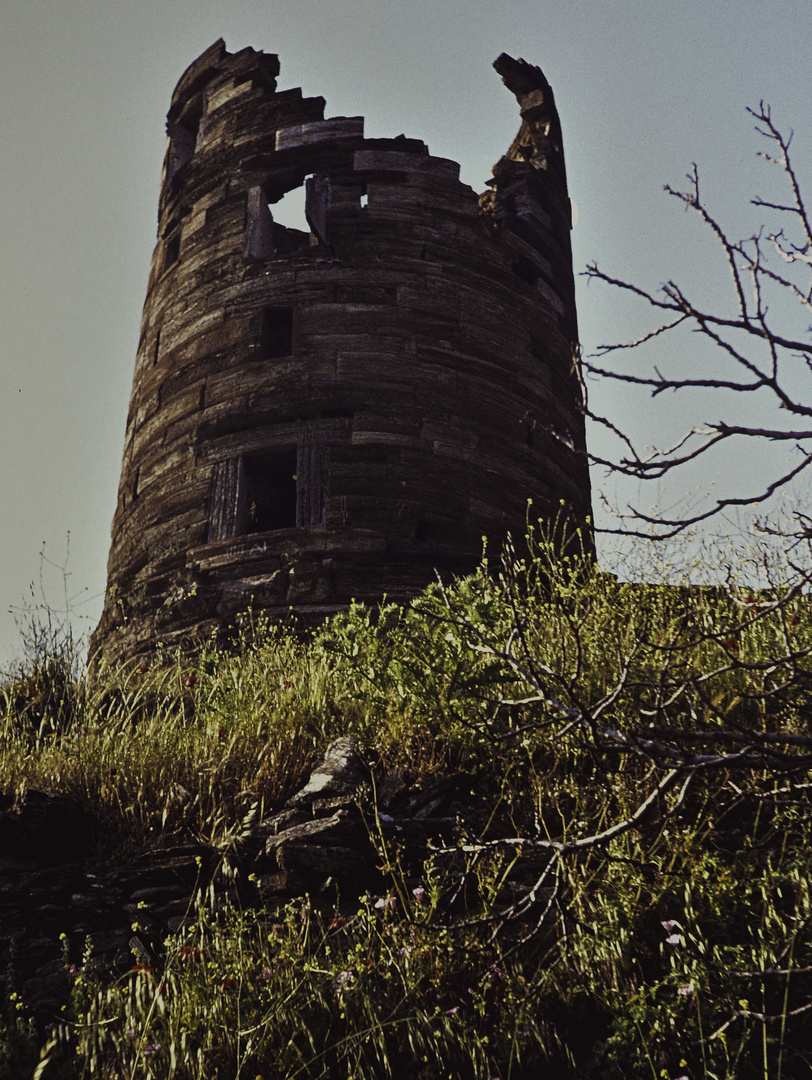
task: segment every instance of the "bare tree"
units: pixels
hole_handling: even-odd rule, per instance
[[[621,474],[641,480],[656,480],[691,462],[711,459],[714,451],[736,439],[758,440],[785,445],[793,454],[787,467],[768,477],[741,498],[727,493],[699,511],[673,515],[648,514],[632,505],[621,512],[622,526],[604,531],[667,538],[732,508],[765,503],[776,491],[812,466],[812,396],[805,392],[803,379],[812,375],[812,328],[807,324],[796,334],[797,316],[812,312],[812,224],[790,153],[791,134],[786,138],[772,120],[769,107],[762,102],[757,110],[747,109],[756,120],[756,130],[770,145],[758,155],[778,167],[789,190],[783,203],[756,198],[750,201],[784,226],[773,230],[765,224],[747,240],[733,241],[702,199],[697,165],[692,165],[687,190],[664,189],[697,214],[722,247],[730,271],[734,305],[729,316],[707,309],[672,279],[654,292],[606,274],[593,262],[585,272],[588,279],[601,281],[645,301],[658,314],[658,325],[633,340],[599,346],[596,355],[582,364],[586,375],[649,389],[652,398],[664,393],[697,390],[758,396],[766,416],[776,409],[774,425],[758,426],[735,419],[719,420],[690,427],[673,445],[641,453],[631,436],[610,419],[587,408],[587,415],[622,441],[618,461],[592,455],[592,460]],[[694,330],[715,348],[718,364],[705,378],[683,373],[669,374],[654,366],[650,373],[636,374],[600,366],[600,358],[639,348],[663,335],[671,335],[680,328]],[[812,530],[812,517],[798,511],[795,533],[808,536]],[[765,408],[764,395],[769,395],[770,404]]]

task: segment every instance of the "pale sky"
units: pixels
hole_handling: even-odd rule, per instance
[[[812,52],[811,0],[269,0],[142,0],[128,4],[104,0],[5,0],[0,18],[0,275],[0,669],[19,651],[19,636],[9,608],[23,606],[30,582],[39,580],[41,546],[55,563],[63,562],[70,533],[69,584],[77,633],[92,629],[100,612],[140,316],[155,233],[165,117],[173,87],[188,64],[221,35],[231,53],[248,45],[281,56],[280,85],[327,98],[326,115],[365,115],[367,135],[421,137],[433,154],[460,161],[462,178],[479,192],[519,127],[518,109],[490,64],[503,51],[541,66],[553,87],[563,126],[570,191],[579,211],[573,237],[576,271],[595,258],[608,271],[653,287],[670,276],[712,290],[725,276],[714,247],[662,190],[663,183],[680,184],[693,160],[699,164],[705,195],[736,236],[749,234],[756,222],[747,200],[770,189],[746,106],[768,101],[778,122],[796,131],[794,147],[802,174],[812,166],[809,57]],[[579,316],[584,349],[646,328],[646,312],[629,310],[614,294],[580,279]],[[616,391],[595,401],[623,423],[661,423],[642,401]],[[52,607],[61,605],[61,575],[50,573],[45,583]]]

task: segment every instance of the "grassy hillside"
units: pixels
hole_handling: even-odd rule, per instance
[[[162,970],[135,969],[112,983],[78,967],[66,1022],[43,1037],[33,1032],[18,1001],[10,1001],[0,1037],[0,1076],[169,1078],[476,1077],[798,1078],[812,1074],[812,904],[809,885],[812,742],[812,615],[805,575],[762,558],[760,592],[736,583],[742,553],[727,554],[715,588],[681,583],[628,585],[575,555],[559,562],[540,541],[529,555],[447,586],[433,586],[408,608],[352,609],[306,642],[247,618],[231,650],[210,643],[194,660],[169,655],[122,670],[76,671],[69,650],[37,651],[0,689],[0,791],[15,796],[31,787],[74,795],[97,815],[102,853],[143,851],[164,833],[193,835],[228,851],[247,825],[282,806],[333,738],[352,733],[366,749],[375,775],[398,775],[408,784],[442,772],[463,772],[469,784],[471,812],[459,821],[455,841],[431,851],[416,887],[376,828],[373,789],[369,819],[387,888],[331,912],[302,899],[279,911],[225,908],[200,895],[191,924],[168,943]]]

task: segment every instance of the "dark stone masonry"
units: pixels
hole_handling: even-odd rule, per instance
[[[41,1022],[61,1018],[74,978],[83,967],[103,979],[120,977],[139,964],[164,969],[167,935],[177,935],[181,943],[197,920],[196,897],[213,890],[216,906],[275,910],[291,899],[308,896],[321,911],[355,913],[361,895],[387,889],[380,856],[369,836],[373,831],[397,846],[408,888],[422,883],[423,864],[431,846],[448,845],[443,865],[458,858],[454,841],[460,817],[475,821],[474,778],[461,773],[433,777],[411,787],[398,775],[369,769],[354,738],[344,737],[330,745],[305,786],[277,812],[250,826],[228,851],[220,851],[184,835],[162,835],[159,845],[129,858],[99,855],[94,842],[95,821],[87,811],[60,794],[29,791],[17,802],[0,796],[0,993],[15,992]]]
[[[279,58],[248,48],[230,55],[220,39],[188,68],[172,96],[155,248],[143,314],[108,570],[108,599],[91,647],[114,659],[206,636],[249,607],[308,626],[356,600],[408,599],[436,575],[470,572],[480,560],[484,534],[495,549],[509,533],[524,535],[529,498],[536,516],[549,520],[562,510],[576,523],[587,520],[590,503],[579,376],[568,197],[560,127],[551,89],[539,68],[503,55],[493,64],[520,105],[521,129],[480,196],[459,180],[457,163],[430,155],[424,143],[414,138],[366,139],[363,117],[324,117],[325,99],[276,88]],[[287,192],[305,185],[306,223],[300,231],[275,222],[274,206]]]

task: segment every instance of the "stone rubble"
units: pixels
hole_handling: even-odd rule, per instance
[[[42,1022],[58,1018],[69,997],[72,976],[83,964],[104,977],[123,973],[137,964],[160,965],[166,935],[177,933],[194,918],[194,897],[212,886],[216,902],[277,908],[293,898],[308,895],[324,909],[354,908],[360,895],[385,889],[380,856],[370,834],[398,847],[401,866],[417,880],[431,840],[453,841],[458,820],[471,808],[471,778],[462,773],[432,777],[411,788],[395,775],[378,776],[364,761],[357,740],[347,736],[332,743],[304,786],[282,809],[249,828],[233,849],[225,853],[185,837],[163,837],[155,847],[120,864],[98,855],[93,816],[68,797],[52,792],[28,791],[15,807],[10,797],[0,800],[0,995],[14,991]]]

